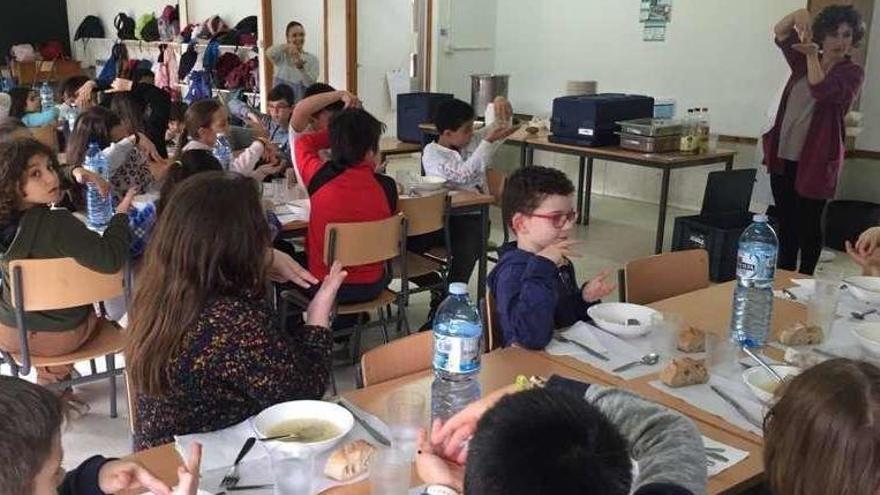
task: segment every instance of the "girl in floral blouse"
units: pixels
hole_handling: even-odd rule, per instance
[[[207,172],[188,178],[177,187],[159,217],[150,241],[131,311],[130,340],[126,349],[127,370],[136,398],[135,444],[138,450],[170,442],[175,435],[212,431],[231,426],[278,402],[299,399],[317,399],[323,395],[330,367],[331,339],[329,317],[337,291],[346,274],[337,263],[329,273],[308,308],[306,326],[282,333],[276,325],[278,319],[264,301],[268,280],[290,280],[305,287],[319,282],[290,258],[270,248],[268,227],[260,203],[258,183],[247,177],[223,172]]]

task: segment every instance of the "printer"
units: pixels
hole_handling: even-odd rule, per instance
[[[612,93],[602,93],[593,95],[578,95],[558,97],[553,100],[550,141],[555,143],[586,146],[603,146],[619,144],[618,128],[617,121],[654,117],[654,98],[646,96]]]

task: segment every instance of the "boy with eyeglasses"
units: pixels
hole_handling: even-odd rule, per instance
[[[244,121],[254,128],[256,133],[272,142],[279,150],[285,169],[291,162],[291,152],[288,126],[295,100],[293,89],[286,85],[280,84],[271,89],[267,98],[268,115],[260,113],[239,99],[233,98],[227,103],[230,114],[234,115]]]
[[[516,235],[516,240],[502,247],[500,260],[488,278],[489,288],[494,297],[505,346],[516,344],[529,349],[543,349],[550,341],[555,329],[570,326],[576,322],[587,318],[587,309],[615,290],[616,286],[606,280],[610,271],[604,271],[582,286],[577,285],[575,272],[569,258],[580,256],[575,249],[579,242],[570,237],[576,213],[573,207],[574,185],[562,172],[549,168],[534,166],[518,170],[510,176],[503,192],[502,207],[504,220]]]

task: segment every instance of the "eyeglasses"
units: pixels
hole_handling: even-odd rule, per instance
[[[275,104],[269,103],[268,105],[268,109],[282,111],[291,108],[291,106],[286,104]]]
[[[573,210],[565,213],[545,214],[541,214],[533,213],[528,216],[550,220],[552,224],[555,228],[563,228],[567,224],[574,221],[577,215],[576,211]]]

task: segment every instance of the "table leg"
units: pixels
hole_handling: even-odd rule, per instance
[[[593,157],[586,158],[586,168],[584,190],[582,213],[582,225],[589,225],[590,220],[591,202],[591,192],[593,168]],[[583,158],[581,158],[581,171],[583,171]]]
[[[734,161],[734,157],[732,156],[725,160],[725,171],[729,171],[733,169]]]
[[[671,168],[663,168],[662,177],[658,221],[656,235],[655,250],[655,254],[661,254],[663,247],[663,245],[667,208]]]
[[[532,166],[534,163],[534,148],[530,146],[526,145],[525,156],[524,166],[529,167],[527,166]]]
[[[580,225],[583,221],[583,217],[584,189],[585,158],[584,156],[583,156],[579,156],[579,165],[577,182],[576,187],[576,212],[577,214],[576,223]]]
[[[480,210],[481,222],[480,237],[482,249],[478,263],[478,275],[477,302],[484,300],[486,294],[487,272],[487,257],[489,233],[489,205],[481,205]]]
[[[527,154],[528,147],[527,143],[524,142],[520,144],[520,168],[522,168],[526,166]]]

